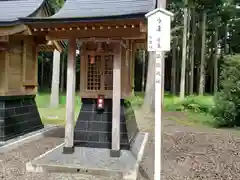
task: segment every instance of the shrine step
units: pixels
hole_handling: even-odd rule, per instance
[[[104,112],[100,113],[96,111],[96,99],[82,99],[82,106],[75,126],[74,137],[74,146],[98,148],[104,148],[111,149],[112,135],[112,99],[104,99]],[[124,110],[124,103],[121,99],[121,106],[120,129],[120,148],[129,150],[130,146],[127,131]]]

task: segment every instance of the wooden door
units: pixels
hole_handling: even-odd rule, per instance
[[[95,92],[99,94],[105,94],[112,93],[113,87],[113,57],[115,57],[111,54],[102,53],[101,55],[100,53],[94,56],[94,61],[92,61],[91,56],[92,55],[87,55],[87,74],[86,89],[87,91],[92,93]]]

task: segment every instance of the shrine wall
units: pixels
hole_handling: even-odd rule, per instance
[[[6,69],[8,83],[7,90],[7,94],[18,94],[19,92],[23,93],[21,92],[22,82],[22,41],[18,40],[19,41],[11,41],[10,39],[9,45],[8,52],[6,52],[6,56],[7,70]]]
[[[4,51],[0,51],[0,95],[4,94],[5,88],[5,53]]]
[[[16,39],[10,36],[6,51],[0,51],[0,96],[9,96],[30,95],[34,95],[37,91],[37,56],[36,45],[32,37],[28,37],[24,39]]]

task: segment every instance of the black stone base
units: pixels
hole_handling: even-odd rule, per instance
[[[77,146],[83,147],[100,148],[104,148],[111,149],[112,135],[112,99],[104,99],[104,110],[99,112],[96,108],[97,104],[97,99],[82,99],[82,104],[78,119],[75,126],[74,135],[74,145]],[[121,102],[121,106],[120,129],[120,149],[124,149],[128,150],[130,149],[130,145],[128,137],[126,123],[124,105],[124,100],[120,100]]]
[[[113,157],[120,157],[121,153],[121,151],[120,150],[116,151],[118,150],[110,150],[110,156]]]
[[[73,154],[75,150],[74,147],[63,147],[63,154]]]
[[[44,127],[41,121],[41,120],[36,104],[35,100],[35,96],[0,96],[0,141],[6,141],[11,139],[40,129]]]

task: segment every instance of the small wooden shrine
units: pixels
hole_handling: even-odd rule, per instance
[[[35,37],[43,37],[49,40],[68,40],[68,46],[67,92],[66,117],[65,138],[64,153],[74,153],[74,146],[82,146],[98,148],[107,148],[111,149],[111,155],[119,157],[121,148],[129,148],[129,144],[135,133],[129,133],[127,124],[124,118],[124,99],[132,93],[133,81],[132,81],[134,52],[139,44],[144,48],[146,43],[146,23],[145,14],[156,8],[156,0],[131,0],[127,1],[123,0],[113,1],[105,0],[101,0],[97,2],[93,0],[67,0],[62,8],[55,15],[46,18],[38,17],[33,17],[21,18],[21,21],[25,24]],[[82,99],[82,105],[78,119],[75,126],[74,113],[74,106],[76,75],[76,50],[80,49],[81,60],[80,95]],[[95,109],[96,105],[96,101],[99,95],[103,95],[105,103],[104,113],[97,113]]]
[[[23,24],[19,21],[18,17],[28,17],[49,16],[51,15],[47,1],[42,0],[34,1],[17,0],[13,1],[2,0],[0,3],[0,142],[2,142],[38,129],[43,128],[43,127],[34,98],[36,94],[38,85],[37,75],[38,63],[38,51],[53,51],[55,48],[61,51],[62,47],[57,41],[48,41],[43,38],[34,36],[31,35],[31,31]]]

